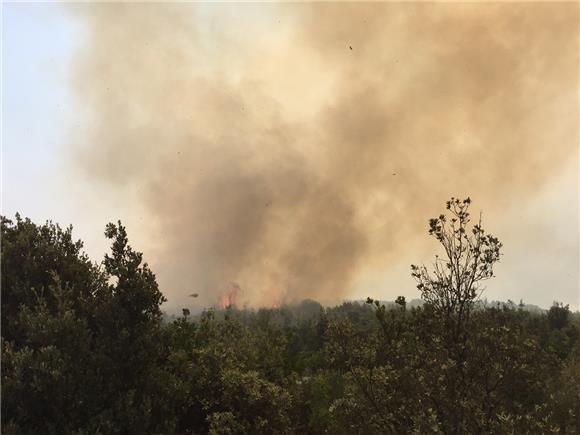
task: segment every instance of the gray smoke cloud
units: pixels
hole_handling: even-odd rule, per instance
[[[90,126],[77,133],[75,159],[101,189],[120,190],[132,185],[146,211],[147,230],[156,248],[148,255],[171,305],[196,290],[200,305],[212,304],[235,282],[241,287],[240,300],[251,305],[270,305],[309,297],[327,302],[343,298],[362,275],[394,263],[419,238],[425,238],[425,222],[450,195],[471,195],[487,213],[518,199],[528,197],[578,151],[578,5],[573,3],[456,4],[452,3],[328,3],[273,5],[109,4],[74,5],[74,11],[86,24],[86,42],[76,58],[73,88],[91,117]]]

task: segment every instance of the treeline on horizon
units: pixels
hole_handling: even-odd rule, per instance
[[[480,304],[480,282],[493,277],[493,266],[500,258],[501,242],[484,231],[480,222],[472,223],[468,212],[471,201],[452,198],[447,204],[448,214],[429,220],[429,233],[441,243],[446,255],[437,258],[432,268],[411,266],[423,303],[410,306],[402,296],[389,305],[369,299],[364,303],[352,302],[329,308],[309,300],[292,307],[252,310],[207,310],[199,315],[164,319],[160,306],[165,300],[143,256],[130,247],[123,225],[108,224],[105,234],[111,241],[111,252],[97,265],[82,252],[82,242],[73,240],[71,227],[64,229],[50,222],[39,226],[28,219],[1,217],[2,351],[2,433],[7,434],[425,434],[503,433],[510,434],[580,433],[580,318],[560,302],[545,311],[529,311],[521,304]]]
[[[219,304],[204,308],[184,307],[180,309],[175,308],[167,310],[162,310],[162,321],[168,323],[177,320],[181,317],[185,317],[194,322],[199,322],[204,314],[208,311],[212,311],[217,319],[222,319],[226,316],[251,316],[266,311],[275,312],[280,322],[292,323],[310,318],[313,313],[319,314],[321,310],[341,312],[347,310],[350,305],[367,305],[369,300],[346,299],[336,303],[324,305],[315,299],[304,299],[298,302],[285,303],[280,306],[255,308],[247,306],[240,307],[233,305],[221,309]],[[546,309],[534,304],[525,303],[521,299],[519,303],[510,300],[504,301],[481,299],[474,304],[474,309],[499,308],[506,307],[510,309],[524,310],[536,315],[547,314],[551,308]],[[405,300],[405,306],[409,309],[420,308],[425,303],[420,299],[416,298],[409,301]],[[376,300],[387,309],[396,308],[398,304],[395,300]],[[569,316],[572,321],[580,320],[580,311],[572,311],[568,305]],[[563,306],[562,302],[554,301],[552,305]]]

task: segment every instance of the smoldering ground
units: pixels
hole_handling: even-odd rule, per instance
[[[390,265],[419,237],[425,238],[424,223],[450,195],[471,195],[488,214],[517,198],[533,195],[576,152],[578,141],[578,5],[530,3],[438,3],[198,4],[108,4],[74,5],[75,16],[86,24],[86,41],[76,57],[73,85],[80,105],[87,110],[91,121],[74,134],[74,158],[97,188],[114,191],[136,185],[140,204],[147,210],[147,233],[157,248],[147,254],[171,303],[196,290],[201,305],[212,304],[233,281],[242,287],[244,301],[252,305],[273,304],[309,297],[329,302],[345,296],[360,276]]]

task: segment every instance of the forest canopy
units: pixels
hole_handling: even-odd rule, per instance
[[[1,217],[2,357],[2,431],[7,434],[203,434],[248,434],[553,433],[576,433],[580,431],[580,318],[565,305],[557,302],[547,311],[531,312],[521,303],[484,303],[481,282],[492,278],[503,244],[483,229],[481,220],[471,222],[470,201],[453,198],[447,204],[447,214],[430,219],[428,233],[440,243],[444,253],[431,266],[415,265],[410,269],[424,303],[409,305],[403,296],[389,304],[368,298],[367,303],[349,302],[329,308],[309,299],[291,306],[256,309],[208,309],[198,316],[186,311],[172,319],[163,316],[161,306],[165,299],[150,268],[129,243],[126,230],[120,222],[106,226],[105,236],[111,241],[111,250],[100,263],[94,263],[83,252],[83,243],[73,239],[72,227],[64,228],[50,222],[39,225],[17,215],[13,220]]]

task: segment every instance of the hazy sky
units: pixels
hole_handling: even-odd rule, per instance
[[[578,79],[578,5],[519,3],[510,6],[445,4],[287,5],[82,5],[35,3],[3,4],[2,213],[11,217],[16,211],[40,223],[48,218],[66,225],[72,223],[90,255],[97,260],[106,248],[103,232],[106,222],[120,219],[127,225],[132,245],[144,252],[173,308],[192,302],[185,295],[199,291],[201,303],[212,304],[231,281],[240,283],[249,304],[268,304],[310,296],[327,301],[370,296],[392,299],[398,295],[417,297],[408,264],[428,260],[438,247],[426,234],[427,218],[440,213],[448,196],[471,194],[475,211],[484,210],[484,227],[501,239],[506,247],[495,280],[487,282],[487,299],[518,300],[545,306],[557,299],[579,308]]]

